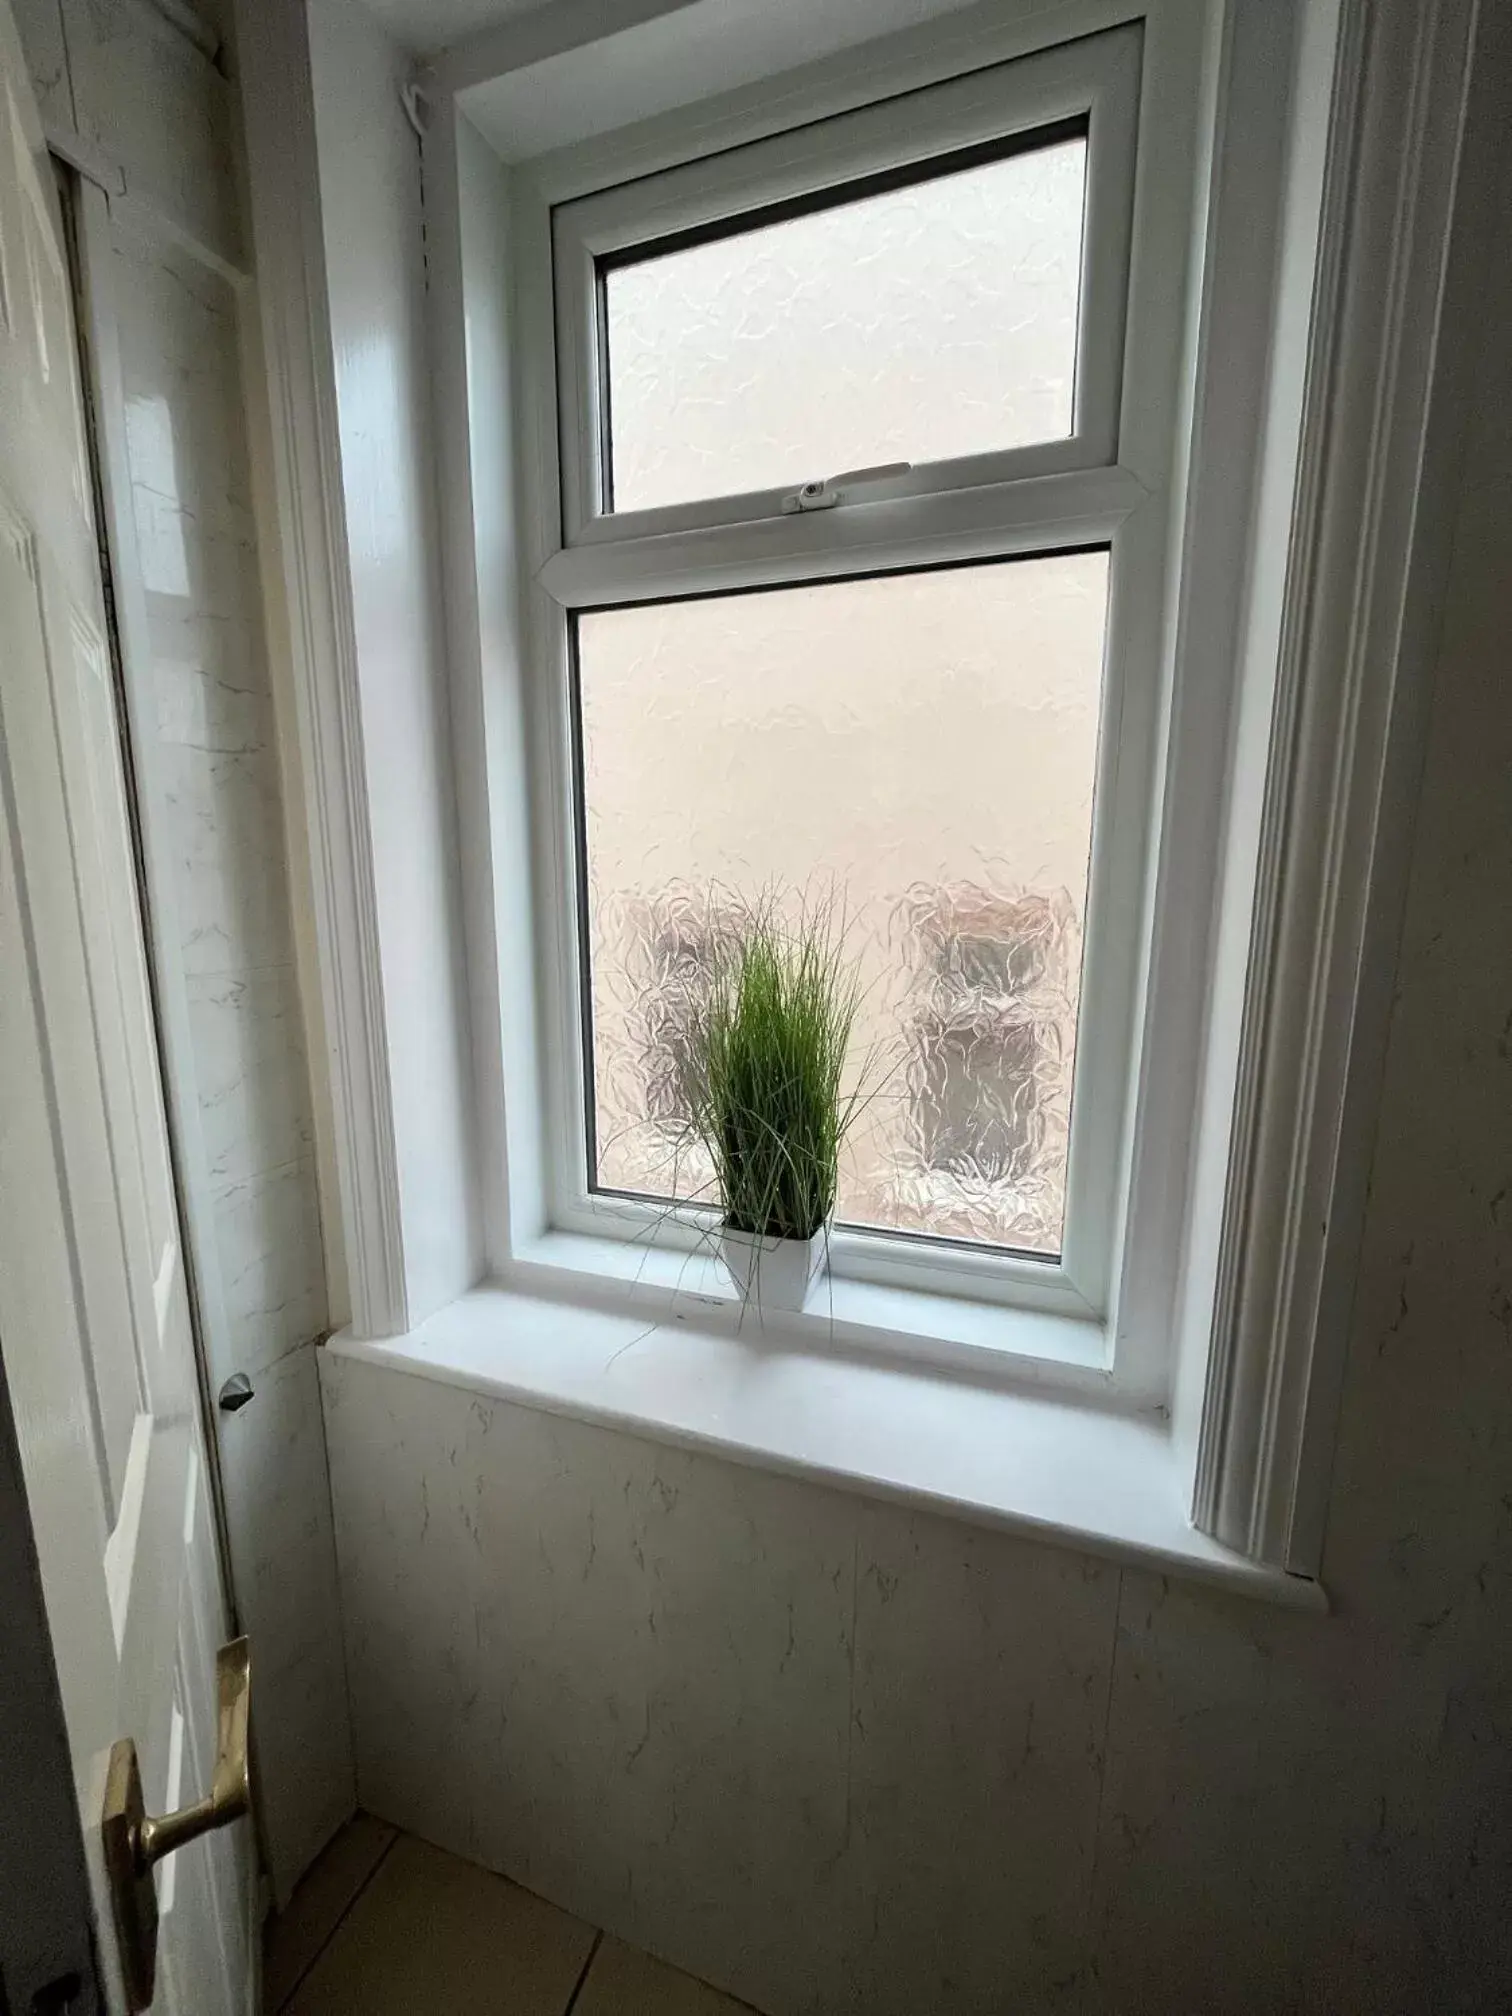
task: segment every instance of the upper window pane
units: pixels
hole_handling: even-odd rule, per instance
[[[865,992],[853,1061],[872,1060],[875,1095],[848,1144],[838,1214],[850,1223],[1055,1256],[1062,1234],[1104,646],[1108,556],[1103,550],[582,613],[576,622],[592,1093],[589,1150],[595,1188],[707,1200],[711,1171],[686,1147],[681,1069],[690,1017],[744,899],[834,897],[849,920],[849,943]]]
[[[1087,143],[1072,137],[674,249],[605,263],[602,278],[607,355],[608,475],[612,509],[632,511],[769,488],[892,461],[927,462],[1066,438],[1072,431]]]

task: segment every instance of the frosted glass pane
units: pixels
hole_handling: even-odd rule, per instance
[[[889,461],[924,462],[1064,438],[1072,429],[1086,141],[1071,140],[608,270],[605,275],[613,506],[621,511],[802,482]]]
[[[847,1149],[839,1211],[844,1221],[1054,1255],[1061,1240],[1103,653],[1108,558],[1101,551],[588,613],[577,618],[596,1179],[602,1189],[708,1199],[709,1169],[682,1149],[681,1061],[691,1008],[741,901],[767,891],[837,896],[867,994],[855,1054],[875,1057],[881,1086]]]

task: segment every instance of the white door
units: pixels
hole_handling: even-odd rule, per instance
[[[99,1842],[107,1761],[116,1738],[136,1740],[148,1814],[161,1814],[206,1794],[215,1741],[215,1652],[227,1625],[211,1516],[184,1258],[161,1087],[91,501],[70,295],[51,174],[8,0],[0,0],[0,1345],[31,1515],[95,1909],[101,1988],[112,2013],[126,2006]],[[160,1928],[155,2008],[184,2016],[245,2016],[254,1989],[254,1854],[248,1820],[180,1849],[156,1870]],[[27,2010],[38,1983],[6,1982],[12,2009]]]

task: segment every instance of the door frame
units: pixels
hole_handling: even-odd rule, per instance
[[[168,948],[175,944],[172,864],[143,809],[153,791],[154,742],[145,589],[131,512],[124,403],[111,281],[111,212],[198,262],[232,286],[243,345],[252,303],[250,274],[239,243],[173,203],[174,191],[129,187],[125,170],[99,142],[57,125],[58,94],[42,106],[43,136],[60,176],[65,247],[78,351],[77,386],[88,443],[106,642],[111,660],[150,1000],[190,1318],[200,1427],[223,1627],[230,1636],[237,1628],[220,1451],[204,1331],[223,1301],[209,1190],[192,1174],[205,1168],[198,1097],[190,1071],[187,989]],[[97,1924],[52,1630],[48,1617],[4,1354],[0,1338],[0,1597],[5,1623],[0,1661],[0,1778],[5,1825],[0,1830],[0,2012],[24,2016],[40,1983],[58,1983],[57,2016],[87,2016],[104,2009],[110,1927]],[[258,1827],[243,1903],[249,1961],[244,1987],[247,2016],[261,2011],[260,1921],[267,1907],[266,1855]],[[69,2000],[61,1984],[76,1976]]]

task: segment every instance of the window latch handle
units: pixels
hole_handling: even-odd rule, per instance
[[[909,473],[913,465],[905,461],[847,471],[830,478],[810,481],[782,498],[782,511],[787,514],[828,509],[849,500],[850,493],[859,486],[883,481]]]

